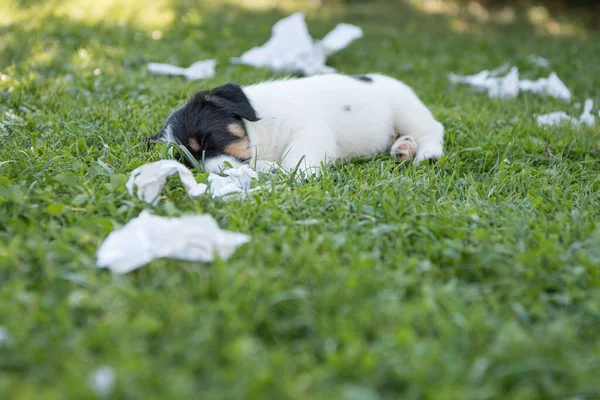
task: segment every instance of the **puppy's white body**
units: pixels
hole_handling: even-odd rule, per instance
[[[416,163],[426,159],[437,159],[442,156],[444,129],[410,87],[395,79],[383,75],[371,74],[361,78],[338,75],[323,75],[306,78],[266,82],[242,88],[261,120],[254,122],[245,121],[253,157],[250,163],[263,170],[272,163],[279,163],[285,169],[292,169],[299,166],[319,173],[321,163],[327,164],[334,159],[357,156],[373,156],[390,152],[391,146],[399,136],[410,135],[417,142]],[[206,166],[209,171],[225,161],[235,164],[240,164],[225,156],[209,161]]]

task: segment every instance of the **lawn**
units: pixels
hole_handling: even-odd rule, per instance
[[[270,9],[268,0],[247,5],[185,0],[140,1],[0,1],[0,399],[88,399],[96,396],[119,399],[599,399],[600,395],[600,134],[599,128],[539,128],[531,116],[560,109],[577,116],[586,97],[600,103],[600,32],[587,30],[576,15],[558,18],[537,7],[512,15],[509,9],[494,14],[475,6],[458,11],[434,1],[328,3],[320,8],[289,1]],[[447,155],[436,165],[397,165],[387,158],[336,167],[320,177],[303,181],[282,176],[261,177],[260,184],[277,190],[262,190],[246,201],[188,197],[175,178],[170,182],[162,200],[155,208],[130,196],[123,187],[130,171],[147,162],[171,157],[166,145],[146,152],[141,139],[156,132],[172,109],[198,90],[232,81],[245,84],[277,76],[270,71],[229,64],[228,59],[268,40],[272,24],[296,9],[305,9],[312,36],[320,38],[341,21],[362,26],[366,36],[329,59],[330,65],[345,73],[383,72],[408,82],[447,128]],[[95,253],[105,237],[146,209],[165,216],[210,212],[223,228],[252,235],[252,241],[238,250],[230,260],[204,264],[160,259],[126,277],[95,268]],[[469,74],[510,61],[517,64],[526,78],[548,75],[524,61],[531,53],[546,57],[575,96],[571,104],[526,93],[513,100],[495,100],[448,82],[448,72]],[[150,61],[187,65],[205,58],[218,58],[217,77],[203,82],[148,74],[145,66]],[[95,393],[89,377],[104,366],[114,370],[114,387]]]

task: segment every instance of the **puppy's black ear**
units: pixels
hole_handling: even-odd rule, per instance
[[[206,96],[206,100],[236,116],[240,117],[249,121],[254,122],[259,120],[254,109],[249,100],[239,85],[229,83],[218,87],[209,92]]]

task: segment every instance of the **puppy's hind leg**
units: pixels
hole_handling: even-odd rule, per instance
[[[396,129],[400,134],[400,138],[408,136],[412,137],[416,142],[417,147],[413,162],[417,165],[426,160],[433,161],[437,161],[442,157],[444,150],[444,128],[442,124],[435,120],[427,108],[416,98],[416,104],[413,103],[414,113],[401,113],[397,116]]]
[[[410,135],[416,140],[417,146],[417,150],[414,161],[417,164],[425,160],[438,160],[443,156],[444,136],[444,126],[435,119],[431,112],[422,102],[410,87],[401,82],[391,78],[386,78],[389,85],[390,95],[393,100],[394,114],[394,127],[401,137],[406,135]]]
[[[442,157],[443,153],[444,139],[443,140],[444,132],[444,128],[442,124],[434,120],[429,124],[430,128],[427,133],[417,140],[417,144],[418,146],[416,155],[414,161],[417,165],[424,161],[437,161]]]

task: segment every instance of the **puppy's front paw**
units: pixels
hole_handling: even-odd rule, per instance
[[[417,143],[413,137],[408,135],[399,137],[393,144],[390,151],[390,155],[396,158],[398,162],[410,161],[417,153]]]
[[[439,142],[426,142],[424,143],[419,143],[419,146],[414,162],[417,165],[421,164],[424,161],[437,162],[443,155],[443,145]]]

